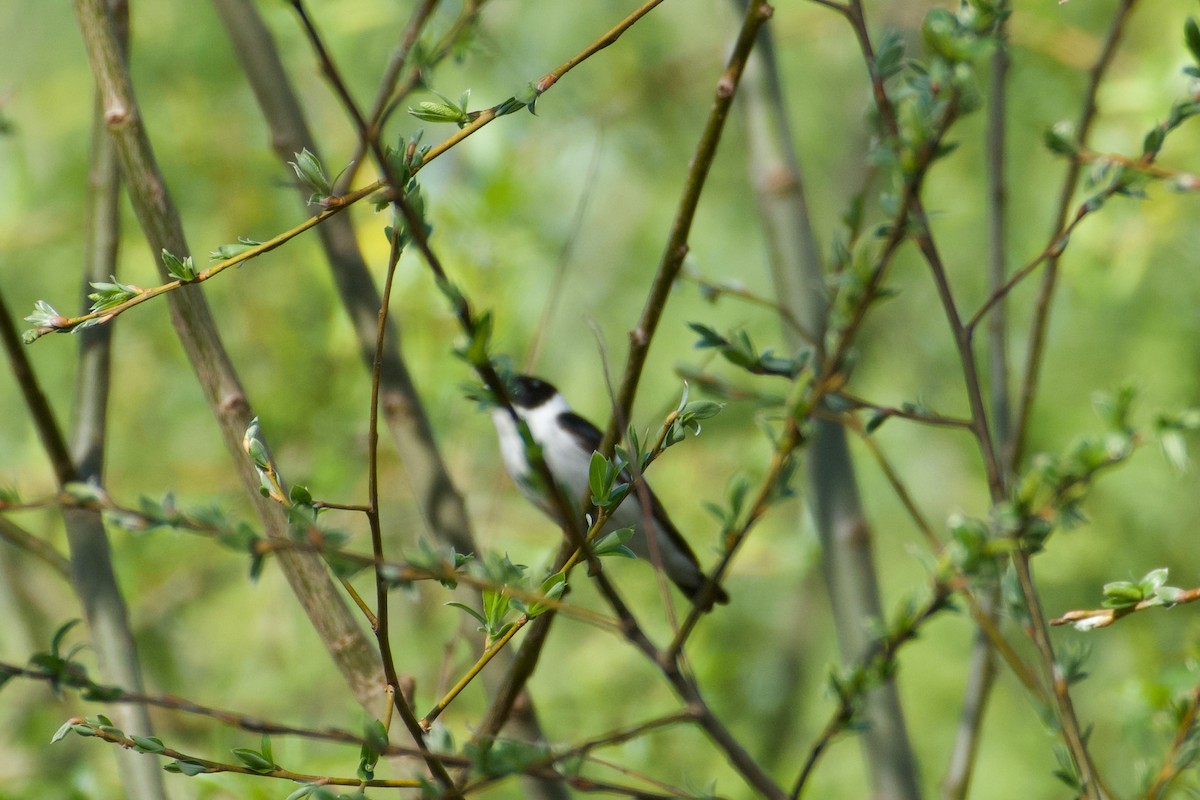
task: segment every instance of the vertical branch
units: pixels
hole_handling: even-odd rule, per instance
[[[116,150],[122,178],[156,262],[163,248],[182,258],[188,251],[180,219],[155,159],[133,92],[128,72],[106,10],[101,0],[75,0],[74,8],[92,70],[100,92],[103,120]],[[259,494],[259,478],[241,449],[243,435],[254,414],[223,344],[203,294],[195,287],[187,287],[169,294],[172,322],[215,417],[242,484],[270,537],[287,538],[287,521],[279,506]],[[375,706],[383,687],[376,654],[336,589],[317,554],[291,550],[278,553],[279,562],[296,596],[358,701],[368,709]]]
[[[822,263],[809,216],[802,175],[768,31],[764,30],[756,54],[756,70],[747,77],[747,114],[750,127],[750,165],[769,248],[771,273],[776,294],[784,308],[815,334],[820,359],[828,309]],[[846,661],[856,661],[872,644],[865,621],[883,617],[869,528],[861,504],[843,427],[828,420],[814,420],[812,437],[806,451],[809,496],[822,549],[822,569],[833,610],[840,651]],[[918,798],[920,794],[916,763],[895,684],[890,681],[868,697],[866,715],[870,725],[859,740],[878,798]],[[799,350],[807,344],[790,326],[783,326],[790,349]]]
[[[398,452],[420,512],[432,534],[464,554],[477,551],[463,499],[454,484],[437,447],[430,422],[403,356],[400,329],[389,319],[385,334],[380,377],[380,408]],[[270,130],[272,146],[283,164],[304,148],[320,154],[298,98],[282,64],[275,43],[251,0],[212,0]],[[356,238],[351,219],[345,215],[331,217],[315,228],[330,266],[341,302],[350,318],[364,365],[370,370],[376,358],[377,313],[382,301]],[[302,199],[309,193],[303,186],[297,189]]]
[[[134,693],[143,690],[142,675],[126,606],[114,572],[109,544],[99,510],[64,509],[72,582],[80,598],[103,679]],[[81,331],[69,447],[80,480],[102,482],[109,387],[112,329],[110,325]],[[85,237],[85,256],[81,296],[86,309],[90,281],[105,281],[116,272],[120,227],[119,191],[120,185],[116,155],[101,118],[101,103],[98,94],[95,99]],[[137,754],[119,750],[121,780],[129,797],[165,798],[161,771]],[[154,732],[146,706],[121,705],[112,710],[119,727],[149,736]],[[128,52],[128,7],[124,0],[108,0],[109,11],[121,50]]]
[[[630,344],[625,368],[617,394],[616,409],[609,422],[600,451],[610,454],[620,435],[622,420],[629,419],[648,351],[672,288],[678,276],[689,247],[688,241],[695,212],[721,137],[739,82],[760,28],[772,15],[774,9],[764,0],[750,0],[736,44],[719,82],[707,121],[693,156],[667,242],[641,315],[635,329],[629,333]]]
[[[992,57],[989,82],[985,152],[987,189],[987,225],[988,231],[987,276],[990,295],[1001,288],[1006,280],[1007,186],[1005,176],[1008,72],[1009,58],[1005,19],[997,32],[998,48]],[[984,716],[996,675],[996,656],[987,634],[979,628],[973,641],[961,716],[947,772],[942,784],[942,796],[948,800],[961,800],[967,796],[979,746]],[[1011,464],[1012,440],[1007,349],[1007,326],[1006,305],[1002,300],[992,311],[987,330],[988,385],[993,433],[1001,470]],[[994,620],[1000,596],[998,587],[980,599],[981,610]],[[997,11],[1002,17],[1008,10],[1007,0],[1002,0]]]
[[[1012,438],[1013,443],[1008,470],[1015,473],[1027,445],[1029,420],[1040,374],[1051,303],[1056,287],[1058,266],[1060,255],[1056,250],[1047,257],[1043,278],[1035,304],[1034,320],[1026,356],[1019,406]],[[1136,0],[1121,0],[1109,28],[1102,50],[1088,74],[1088,80],[1076,132],[1076,140],[1081,147],[1086,147],[1090,130],[1098,110],[1097,97],[1100,85],[1114,57],[1126,24]],[[1075,188],[1082,166],[1082,160],[1070,159],[1064,178],[1051,235],[1056,236],[1065,228]]]
[[[64,509],[63,515],[71,553],[68,571],[88,624],[100,671],[105,680],[137,693],[142,690],[141,676],[124,601],[116,581],[105,531],[98,510]],[[21,344],[15,325],[0,291],[0,344],[6,352],[37,432],[48,455],[59,487],[80,478],[48,402],[38,383]],[[160,770],[137,753],[122,751],[118,756],[120,776],[128,796],[153,800],[165,797]],[[111,715],[132,729],[151,733],[145,709],[116,706]]]

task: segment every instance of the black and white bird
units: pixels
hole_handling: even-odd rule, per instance
[[[527,425],[534,441],[540,445],[547,468],[572,501],[582,498],[588,486],[589,466],[592,455],[601,446],[602,434],[594,425],[573,412],[561,394],[548,382],[529,375],[516,375],[510,383],[510,399],[514,411]],[[704,583],[705,578],[696,556],[667,515],[664,508],[647,485],[651,526],[657,551],[656,558],[666,575],[694,602]],[[549,499],[538,491],[520,434],[507,408],[499,407],[492,410],[492,418],[499,437],[502,457],[509,475],[527,498],[553,519],[558,517]],[[655,563],[646,534],[646,515],[639,490],[635,486],[610,517],[602,532],[631,527],[636,531],[627,546],[639,557]],[[726,603],[729,597],[718,586],[714,602]]]

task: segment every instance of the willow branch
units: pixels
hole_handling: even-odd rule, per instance
[[[682,192],[664,250],[638,323],[629,336],[630,344],[625,367],[617,394],[616,409],[608,424],[600,450],[602,454],[611,454],[631,411],[650,345],[689,248],[688,242],[695,213],[724,129],[734,97],[760,28],[772,15],[774,9],[764,0],[752,0],[748,5],[736,43],[717,86],[715,96],[701,136],[690,161]]]
[[[1027,443],[1029,420],[1040,374],[1051,303],[1057,283],[1059,249],[1047,258],[1042,283],[1035,302],[1034,319],[1025,361],[1025,371],[1022,379],[1020,400],[1013,437],[1014,444],[1009,469],[1013,471],[1020,462]],[[1101,52],[1089,72],[1083,103],[1076,129],[1076,140],[1082,145],[1086,146],[1091,128],[1097,114],[1099,88],[1112,62],[1136,0],[1121,0],[1110,25]],[[1078,161],[1072,160],[1064,177],[1052,231],[1064,230],[1081,167]]]

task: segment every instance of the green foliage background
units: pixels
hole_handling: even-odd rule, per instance
[[[668,2],[539,100],[537,117],[521,114],[494,123],[422,173],[439,252],[468,296],[496,313],[497,345],[519,363],[540,335],[539,372],[559,385],[585,417],[607,419],[601,352],[618,365],[662,248],[679,189],[736,21],[725,1]],[[1200,349],[1197,199],[1152,186],[1148,202],[1115,201],[1081,227],[1067,252],[1033,430],[1035,449],[1061,450],[1077,433],[1100,429],[1090,395],[1129,382],[1140,389],[1136,420],[1196,403]],[[151,689],[295,724],[357,728],[361,715],[274,568],[251,585],[244,561],[200,539],[166,531],[139,537],[113,531],[115,557]],[[355,503],[364,496],[369,382],[314,241],[306,236],[204,286],[285,475],[321,497]],[[133,5],[132,71],[149,130],[197,256],[240,235],[267,238],[304,218],[209,5],[159,2]],[[0,280],[16,312],[44,297],[65,311],[76,301],[92,99],[92,82],[67,3],[9,3],[0,9],[0,111],[15,129],[0,139]],[[779,775],[792,775],[830,707],[823,680],[838,655],[801,502],[777,508],[751,540],[727,584],[734,603],[706,620],[692,647],[696,672],[737,734]],[[168,323],[166,303],[153,302],[122,317],[117,328],[107,487],[120,500],[174,491],[185,508],[216,503],[250,519],[212,421]],[[1092,493],[1086,526],[1057,536],[1036,566],[1048,612],[1100,605],[1099,585],[1167,566],[1176,585],[1196,586],[1197,475],[1175,473],[1150,445]],[[404,256],[393,299],[407,357],[483,544],[538,568],[549,559],[558,533],[521,501],[499,469],[490,423],[462,395],[470,371],[450,354],[459,332],[418,257]],[[1044,127],[1075,115],[1085,75],[1115,4],[1110,0],[1078,0],[1065,4],[1018,4],[1012,20],[1012,268],[1044,247],[1064,165],[1039,145]],[[825,247],[866,168],[868,84],[848,28],[817,5],[779,2],[773,24],[816,225]],[[1093,635],[1058,629],[1056,646],[1094,648],[1077,702],[1110,782],[1132,792],[1141,768],[1154,768],[1170,735],[1155,724],[1168,693],[1194,682],[1197,624],[1190,608],[1145,614]],[[668,711],[676,702],[652,669],[614,639],[586,626],[561,622],[532,687],[550,737],[567,741]],[[923,265],[905,256],[892,274],[899,296],[873,313],[860,346],[854,390],[887,405],[918,400],[948,415],[966,412],[954,352]],[[629,10],[630,3],[527,3],[493,0],[466,60],[440,68],[430,83],[451,98],[469,86],[475,105],[496,103],[584,46]],[[118,791],[110,752],[91,739],[47,744],[58,724],[84,707],[31,683],[10,683],[0,694],[0,797],[106,797]],[[1184,94],[1182,23],[1195,4],[1165,1],[1137,10],[1101,99],[1095,149],[1137,155],[1143,134]],[[738,470],[761,476],[770,450],[748,404],[734,404],[654,468],[655,488],[706,561],[718,528],[701,508]],[[724,139],[691,241],[691,268],[769,295],[765,249],[746,172],[744,127],[736,120]],[[952,743],[972,627],[961,614],[938,619],[901,657],[900,686],[927,787],[934,791]],[[959,151],[934,169],[925,196],[961,302],[984,299],[982,114],[955,128]],[[1049,732],[1015,680],[1003,673],[987,722],[974,798],[1057,797]],[[876,434],[931,519],[985,512],[987,500],[979,459],[964,435],[891,421]],[[684,283],[669,304],[635,416],[640,427],[656,426],[682,389],[673,367],[706,363],[685,323],[747,327],[760,345],[779,342],[777,319],[731,299],[712,305]],[[0,660],[21,663],[79,610],[67,586],[26,553],[0,548]],[[444,590],[426,587],[394,601],[399,664],[425,698],[472,659]],[[408,10],[380,0],[344,0],[312,9],[357,98],[368,99]],[[925,585],[924,545],[878,470],[855,442],[888,607]],[[324,84],[287,5],[261,2],[333,172],[353,150],[353,131]],[[677,783],[732,792],[739,784],[690,728],[649,735],[612,755]],[[31,498],[52,492],[52,478],[12,379],[0,378],[0,482]],[[412,547],[423,527],[406,491],[405,469],[383,445],[388,548]],[[30,351],[60,421],[68,420],[75,341],[51,336]],[[216,754],[253,739],[193,718],[158,713],[159,736],[185,749]],[[287,790],[268,781],[221,776],[169,780],[175,798],[283,797]],[[820,768],[810,796],[864,796],[857,747],[842,742]],[[312,772],[353,772],[354,752],[279,739],[276,759]],[[129,213],[118,278],[144,286],[156,283],[151,257]],[[924,3],[878,3],[867,9],[875,29],[900,28],[917,51]],[[357,206],[352,212],[377,275],[386,263],[385,219]],[[1035,280],[1012,295],[1013,365],[1020,369]],[[633,598],[652,604],[657,596],[649,568],[624,562],[611,568]],[[1160,163],[1198,170],[1194,127],[1171,137]],[[46,510],[17,518],[65,549],[57,513]],[[475,689],[445,719],[458,736],[484,698]],[[564,290],[543,331],[538,329],[555,269],[566,269]],[[337,521],[367,550],[366,531],[349,516]],[[414,132],[420,123],[399,114],[389,135]],[[426,143],[453,130],[426,124]],[[520,796],[515,782],[495,796]]]

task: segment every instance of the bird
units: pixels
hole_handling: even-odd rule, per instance
[[[601,447],[602,432],[571,409],[563,395],[548,381],[526,374],[516,374],[509,381],[509,394],[512,410],[526,424],[533,439],[539,446],[550,473],[572,502],[582,498],[589,485],[589,467],[592,455]],[[653,556],[645,531],[646,516],[641,491],[635,486],[620,505],[612,512],[601,533],[631,527],[636,531],[627,545],[636,555],[659,565],[665,573],[693,603],[698,602],[705,583],[705,575],[695,554],[673,523],[649,486],[644,485],[658,557]],[[552,501],[540,490],[532,468],[527,459],[525,445],[508,407],[495,406],[490,413],[498,435],[502,458],[507,472],[524,496],[551,518],[561,522]],[[726,604],[729,596],[717,586],[712,602]],[[628,472],[622,474],[621,480],[632,483]]]

